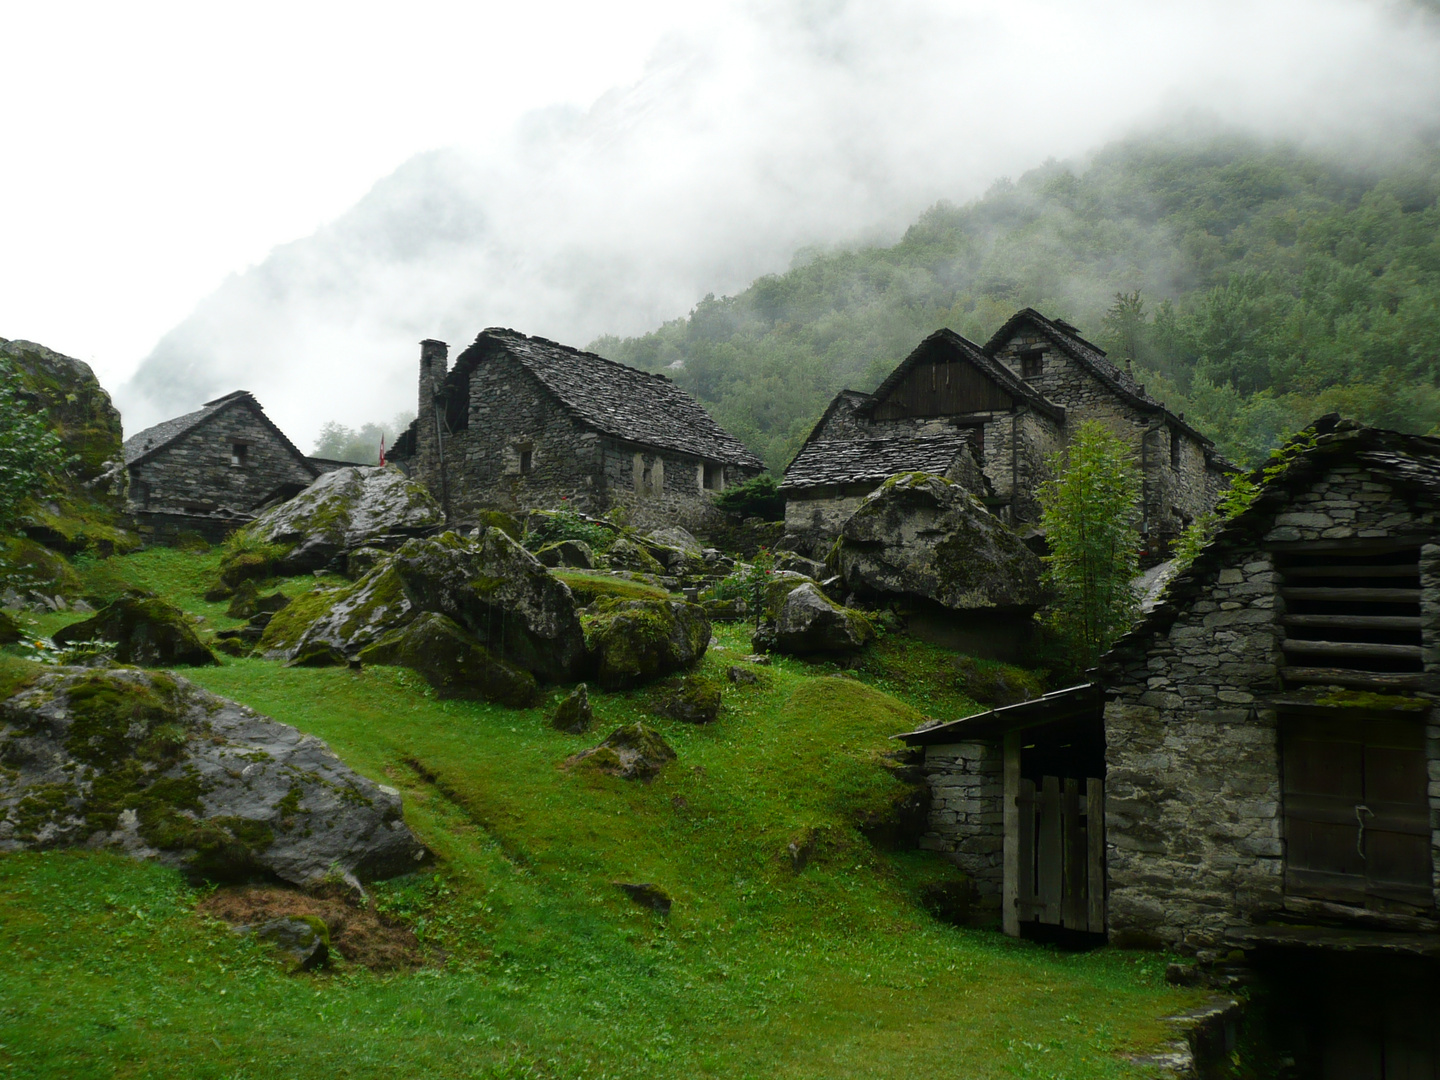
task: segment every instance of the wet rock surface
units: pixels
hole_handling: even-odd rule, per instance
[[[440,696],[486,700],[517,707],[531,705],[537,697],[536,681],[528,672],[505,662],[485,648],[470,634],[448,617],[430,611],[359,653],[362,663],[402,666],[418,672]]]
[[[1022,540],[962,487],[935,475],[916,473],[893,477],[868,497],[843,526],[838,565],[847,587],[858,595],[873,597],[902,596],[923,598],[955,611],[982,609],[1035,609],[1045,598],[1040,584],[1041,562]]]
[[[625,779],[651,781],[665,764],[676,759],[676,753],[655,730],[641,723],[619,727],[600,744],[570,757],[563,763],[571,769],[588,769]]]
[[[580,734],[589,730],[593,722],[593,712],[589,699],[587,684],[581,683],[560,703],[550,721],[552,728],[571,734]]]
[[[711,638],[711,623],[699,606],[679,601],[660,600],[600,601],[600,613],[585,619],[585,641],[591,652],[597,678],[607,688],[629,687],[694,666],[703,656]]]
[[[815,583],[806,581],[786,593],[774,618],[763,620],[752,638],[752,645],[758,652],[777,652],[790,655],[842,654],[857,652],[875,636],[873,627],[863,614],[836,604],[823,594]]]
[[[428,534],[444,526],[444,513],[427,489],[394,467],[345,467],[323,475],[297,496],[261,515],[245,531],[256,540],[289,548],[278,564],[286,574],[321,569],[343,554],[367,546],[394,546],[405,538]]]
[[[270,875],[303,886],[337,875],[353,882],[415,870],[430,854],[403,823],[400,795],[349,770],[323,742],[170,674],[121,667],[101,670],[62,668],[44,674],[0,706],[0,852],[80,846],[115,849],[182,868],[193,875],[224,881]]]

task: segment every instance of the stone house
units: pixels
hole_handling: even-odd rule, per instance
[[[126,439],[122,447],[129,480],[129,511],[146,543],[170,543],[181,533],[193,532],[215,542],[253,518],[259,506],[299,493],[320,474],[344,464],[308,459],[267,416],[260,404],[249,391],[237,391],[204,404],[200,409],[150,427]]]
[[[711,494],[763,472],[763,464],[692,399],[663,375],[643,372],[589,353],[507,329],[485,329],[450,368],[444,342],[424,341],[421,346],[418,416],[389,456],[430,488],[452,518],[463,520],[486,508],[514,511],[568,507],[595,515],[623,506],[634,524],[648,528],[677,524],[700,531],[715,513]]]
[[[862,498],[893,471],[948,471],[955,455],[968,448],[984,475],[983,500],[1013,527],[1032,525],[1041,517],[1036,489],[1048,476],[1046,459],[1064,446],[1080,422],[1099,419],[1132,445],[1143,479],[1140,529],[1157,557],[1190,521],[1213,507],[1230,466],[1217,453],[1212,442],[1167,409],[1070,325],[1026,308],[1015,315],[982,347],[945,328],[929,336],[869,395],[845,389],[832,402],[783,476],[787,533],[813,552],[825,547]]]
[[[1351,974],[1380,1002],[1398,978],[1385,957],[1440,957],[1440,638],[1440,440],[1365,428],[1331,417],[1316,424],[1317,439],[1213,540],[1152,611],[1102,659],[1092,683],[902,736],[923,749],[934,801],[924,846],[944,853],[972,875],[983,897],[1000,906],[1005,931],[1104,933],[1113,944],[1170,948],[1213,961],[1239,949],[1258,967],[1289,971],[1293,993],[1318,995],[1306,1016],[1368,1016],[1355,1052],[1368,1061],[1394,1037],[1436,1069],[1440,1047],[1414,1049],[1414,1025],[1383,1034],[1393,1009],[1357,1005],[1354,990],[1315,981],[1315,971],[1364,963]],[[1425,974],[1429,1032],[1440,1027],[1440,966]],[[1344,1070],[1333,1075],[1423,1075]]]

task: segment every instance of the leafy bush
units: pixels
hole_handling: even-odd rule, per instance
[[[78,458],[66,452],[60,435],[51,428],[47,413],[34,408],[20,393],[20,376],[9,362],[0,361],[0,532],[13,529],[19,516],[22,504],[29,498],[55,490],[62,475]]]
[[[752,562],[737,564],[732,571],[706,591],[703,599],[720,601],[741,600],[746,604],[746,610],[758,624],[765,607],[767,587],[774,569],[774,557],[768,550],[761,548]]]
[[[596,551],[605,551],[612,545],[616,537],[614,530],[584,517],[574,511],[560,510],[548,515],[537,525],[533,525],[524,542],[527,549],[534,552],[550,544],[566,540],[583,541]]]
[[[766,473],[728,488],[714,497],[714,502],[718,509],[742,518],[757,517],[767,521],[778,521],[784,517],[785,499],[780,495],[778,482],[774,476]]]

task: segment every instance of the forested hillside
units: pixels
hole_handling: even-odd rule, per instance
[[[1028,305],[1073,322],[1121,363],[1131,361],[1150,391],[1212,435],[1231,458],[1252,465],[1287,432],[1332,409],[1377,424],[1425,433],[1440,424],[1440,208],[1440,147],[1431,142],[1384,162],[1343,160],[1231,136],[1198,143],[1150,137],[1110,145],[1084,165],[1049,162],[1018,179],[997,181],[983,198],[962,207],[940,202],[921,216],[895,246],[801,253],[788,273],[761,278],[736,297],[705,298],[692,313],[640,338],[600,338],[591,349],[648,370],[665,370],[777,470],[783,469],[832,395],[842,387],[870,390],[928,332],[945,325],[981,343],[1017,308]]]

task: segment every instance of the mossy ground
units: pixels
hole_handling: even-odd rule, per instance
[[[955,876],[942,862],[922,852],[879,853],[855,826],[899,786],[876,762],[922,714],[950,716],[976,709],[948,684],[929,692],[912,682],[946,660],[941,651],[890,637],[874,646],[855,672],[778,657],[753,685],[727,685],[721,720],[699,728],[651,714],[651,690],[591,694],[597,723],[589,735],[563,735],[547,725],[561,688],[530,710],[440,699],[403,668],[293,670],[259,659],[233,660],[185,676],[323,738],[356,770],[403,791],[408,822],[438,854],[435,870],[376,886],[373,903],[411,925],[431,963],[389,976],[343,965],[326,976],[288,976],[270,952],[195,914],[199,892],[171,871],[110,856],[70,852],[0,858],[0,1068],[13,1076],[858,1077],[1111,1077],[1131,1075],[1123,1053],[1152,1047],[1167,1036],[1158,1018],[1193,1003],[1194,995],[1163,983],[1164,956],[1108,950],[1076,955],[936,922],[920,902],[925,888]],[[644,721],[679,753],[649,785],[557,766],[620,725]],[[224,607],[188,596],[200,556],[145,552],[109,568],[163,585],[162,560],[177,580],[164,594],[221,625]],[[747,626],[722,626],[699,672],[718,679],[749,650]],[[668,918],[636,907],[613,882],[655,882],[676,900]],[[825,837],[798,874],[787,844],[800,834]]]

